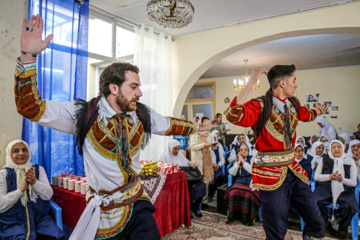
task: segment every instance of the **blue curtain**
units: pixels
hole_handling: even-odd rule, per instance
[[[29,17],[34,14],[39,14],[44,20],[44,37],[50,34],[54,34],[54,37],[47,49],[40,54],[37,59],[37,68],[38,86],[39,92],[43,99],[57,101],[61,102],[66,101],[72,101],[78,98],[86,99],[87,68],[89,0],[85,0],[83,5],[73,0],[29,0]],[[84,166],[82,157],[79,155],[75,146],[75,137],[71,135],[47,128],[41,126],[24,119],[22,137],[25,141],[29,143],[31,150],[31,163],[37,163],[44,167],[49,178],[53,175],[71,172],[78,175],[84,175]]]

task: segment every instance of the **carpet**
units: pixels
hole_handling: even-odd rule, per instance
[[[201,218],[196,218],[192,219],[192,226],[188,227],[181,227],[163,237],[162,239],[167,240],[201,240],[205,239],[210,240],[236,240],[265,239],[265,233],[262,224],[257,222],[252,226],[245,226],[239,222],[235,222],[229,225],[225,223],[227,217],[221,214],[202,211],[203,217]],[[288,229],[285,240],[302,240],[302,232]],[[329,240],[334,238],[326,237],[325,239]]]

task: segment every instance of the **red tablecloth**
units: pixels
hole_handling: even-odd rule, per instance
[[[189,226],[191,225],[190,210],[190,202],[188,189],[185,172],[181,171],[177,173],[167,175],[166,181],[161,191],[154,204],[156,211],[153,215],[157,223],[162,238],[166,234],[172,232],[182,224]],[[65,189],[53,186],[54,192],[53,199],[62,209],[63,223],[71,228],[75,228],[77,222],[86,206],[85,196],[75,192],[71,192]]]

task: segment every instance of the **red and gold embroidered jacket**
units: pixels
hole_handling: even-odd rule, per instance
[[[255,148],[260,152],[279,152],[291,149],[294,146],[296,137],[296,128],[299,121],[307,122],[312,121],[317,117],[317,113],[315,109],[308,110],[307,108],[300,105],[299,115],[292,104],[288,105],[292,134],[292,146],[287,146],[285,139],[283,128],[284,126],[284,116],[278,106],[282,107],[286,106],[285,102],[273,96],[273,104],[270,117],[256,141]],[[254,164],[252,167],[252,187],[258,189],[268,191],[274,190],[280,187],[285,179],[288,169],[289,169],[304,182],[308,184],[308,178],[304,169],[295,161],[286,166],[276,167],[261,167]],[[254,131],[265,104],[260,99],[253,99],[240,106],[236,104],[236,98],[234,98],[226,112],[226,116],[227,120],[236,125],[244,127],[251,127]]]

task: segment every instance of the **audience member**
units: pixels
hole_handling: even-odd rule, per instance
[[[226,128],[225,124],[222,121],[222,115],[221,113],[217,113],[214,117],[215,120],[216,118],[216,122],[213,124],[219,125],[218,127],[214,128],[213,128],[209,131],[212,132],[213,130],[217,130],[220,134],[220,138],[221,138],[223,143],[225,144]]]
[[[225,177],[223,171],[222,172],[222,167],[225,163],[225,161],[224,157],[225,153],[222,145],[221,144],[217,144],[218,147],[212,151],[212,156],[214,171],[214,181],[209,186],[208,202],[212,202],[214,194],[215,194],[217,187],[221,186],[225,181]],[[215,142],[219,142],[219,139],[216,133],[213,133],[214,132],[218,130],[212,130],[212,135],[214,136]]]
[[[189,166],[189,164],[189,160],[184,157],[180,152],[179,154],[180,146],[180,142],[177,140],[173,139],[169,141],[168,146],[166,150],[161,156],[158,161],[164,162],[167,163],[176,164],[180,166]],[[190,207],[193,211],[197,217],[201,217],[202,215],[200,210],[199,207],[203,198],[206,194],[206,186],[204,182],[203,181],[199,181],[197,182],[188,182],[188,186],[190,199],[191,204]],[[192,168],[196,168],[196,164],[192,163],[190,165]]]
[[[310,153],[307,156],[307,157],[311,162],[311,167],[314,172],[315,172],[319,162],[323,156],[324,154],[324,143],[320,142],[321,141],[316,141],[312,146]]]
[[[337,132],[335,128],[331,123],[327,121],[325,117],[321,116],[317,118],[317,123],[320,127],[319,132],[321,133],[318,135],[322,136],[326,136],[327,138],[330,142],[338,138]]]
[[[36,164],[31,166],[30,161],[31,157],[29,145],[24,141],[20,140],[14,140],[7,145],[6,152],[6,162],[4,169],[0,170],[0,239],[30,239],[34,240],[49,239],[63,239],[63,232],[57,226],[49,214],[50,208],[49,201],[53,195],[53,191],[50,185],[46,174],[44,168]]]
[[[357,131],[353,133],[356,139],[360,140],[360,124],[358,124],[357,128],[358,126],[358,131]]]
[[[338,140],[340,140],[344,146],[345,148],[345,153],[347,153],[349,148],[350,138],[349,134],[345,133],[341,133],[338,137]]]
[[[240,144],[240,150],[237,156],[237,160],[232,166],[229,170],[229,174],[235,177],[235,183],[227,189],[224,198],[226,204],[229,211],[228,220],[228,224],[235,220],[240,220],[243,224],[248,225],[253,225],[255,218],[258,213],[261,202],[261,199],[259,191],[254,191],[250,188],[251,176],[251,169],[252,161],[251,163],[252,156],[249,155],[249,147],[246,143]]]
[[[189,146],[191,151],[191,163],[195,164],[203,175],[203,180],[206,185],[206,194],[205,201],[202,202],[207,204],[208,191],[208,187],[210,183],[214,180],[214,170],[211,151],[217,148],[217,144],[212,145],[215,141],[214,136],[208,132],[198,132],[191,135],[190,140]],[[206,117],[202,117],[201,124],[203,125],[210,119]]]
[[[333,236],[345,239],[348,232],[348,227],[353,216],[357,212],[359,212],[359,206],[355,198],[354,189],[357,183],[357,175],[355,163],[352,159],[346,157],[343,144],[338,140],[333,140],[330,145],[329,155],[325,155],[320,161],[315,173],[314,179],[317,181],[317,186],[314,193],[319,208],[322,214],[323,219],[326,225],[326,227]],[[340,218],[339,227],[337,231],[333,228],[331,223],[328,220],[328,214],[327,207],[331,202],[334,209],[337,209],[337,203],[339,204],[338,215]],[[333,209],[333,219],[334,217],[334,211]]]
[[[308,155],[311,151],[311,150],[313,143],[314,143],[318,140],[318,136],[316,135],[312,135],[309,140],[308,143],[309,143],[309,147],[306,153]]]

